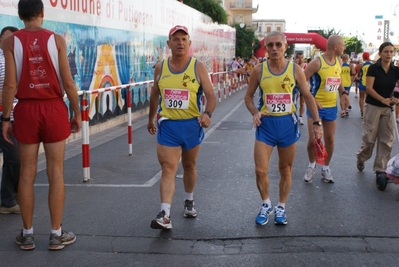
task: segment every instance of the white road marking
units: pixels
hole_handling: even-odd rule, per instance
[[[105,187],[114,188],[122,188],[143,187],[151,187],[158,182],[161,178],[162,171],[159,171],[156,175],[149,180],[143,184],[91,184],[90,182],[77,184],[65,184],[66,187],[102,187],[107,188]],[[204,141],[225,121],[244,103],[243,99],[238,105],[227,114],[215,125],[206,132],[204,139]],[[35,184],[35,186],[42,187],[49,186],[48,184]],[[210,143],[218,143],[216,142],[207,142]]]

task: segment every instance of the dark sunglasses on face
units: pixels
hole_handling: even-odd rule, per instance
[[[269,48],[273,48],[274,46],[274,45],[278,48],[280,48],[284,45],[280,42],[272,43],[271,41],[271,43],[267,43],[266,47],[267,46]]]

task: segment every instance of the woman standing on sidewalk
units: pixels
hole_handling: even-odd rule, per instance
[[[384,42],[379,48],[379,54],[380,58],[376,63],[369,66],[366,76],[366,90],[367,94],[364,107],[364,115],[362,141],[361,149],[357,153],[357,167],[359,171],[363,171],[364,167],[364,162],[368,160],[372,155],[374,145],[377,140],[377,150],[374,162],[373,170],[376,172],[376,176],[382,175],[386,175],[385,171],[387,163],[390,158],[394,138],[395,128],[392,118],[392,105],[399,104],[399,99],[392,96],[396,83],[399,78],[399,67],[394,66],[392,59],[395,54],[395,48],[391,42]]]

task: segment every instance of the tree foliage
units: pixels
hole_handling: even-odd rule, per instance
[[[254,50],[258,49],[260,47],[260,43],[258,39],[256,37],[255,39],[254,30],[248,29],[245,25],[242,29],[239,25],[240,24],[235,24],[236,34],[236,56],[240,56],[243,58],[251,58],[252,55]]]
[[[353,52],[356,54],[362,53],[364,51],[363,49],[361,39],[360,41],[357,37],[351,36],[353,37],[348,37],[344,36],[343,38],[346,46],[346,48],[344,52],[346,54],[351,55],[351,52]]]
[[[211,17],[212,21],[219,24],[227,24],[228,22],[228,16],[226,12],[221,5],[222,1],[220,0],[214,1],[216,0],[200,0],[202,1],[194,0],[184,0],[183,3]]]
[[[317,31],[317,33],[327,39],[331,36],[334,35],[338,35],[343,36],[343,32],[342,34],[340,30],[336,31],[333,27],[332,29],[328,28],[329,29],[321,29]]]
[[[285,53],[286,53],[287,56],[293,56],[295,52],[295,44],[289,44],[287,49]]]

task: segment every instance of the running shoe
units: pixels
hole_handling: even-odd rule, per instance
[[[273,210],[273,205],[270,205],[270,207],[265,203],[264,202],[261,206],[260,210],[258,214],[255,219],[256,224],[259,225],[263,225],[267,224],[269,216],[270,215],[272,214],[274,209]]]
[[[329,183],[334,183],[334,180],[331,173],[331,171],[328,167],[328,169],[322,169],[321,175],[324,182]]]
[[[50,235],[49,242],[49,250],[60,250],[64,248],[67,245],[73,244],[76,240],[76,236],[72,232],[68,232],[64,230],[62,230],[62,234],[63,235],[59,236],[56,234],[51,233]]]
[[[300,115],[299,120],[300,125],[304,125],[303,116],[302,118]]]
[[[364,169],[364,162],[361,162],[358,158],[357,163],[357,168],[359,171],[363,171]]]
[[[17,236],[15,241],[18,246],[23,250],[33,250],[35,247],[34,236],[33,234],[29,234],[23,235],[23,230],[21,230],[21,233]]]
[[[185,218],[193,218],[197,217],[197,213],[195,207],[194,200],[185,200],[184,205],[184,214],[183,214]]]
[[[360,114],[360,115],[361,120],[362,119],[364,118],[363,113]]]
[[[312,182],[314,174],[315,174],[316,170],[317,169],[310,167],[312,166],[309,166],[304,175],[303,180],[306,182]]]
[[[14,206],[8,208],[2,205],[0,205],[0,213],[3,214],[19,214],[20,212],[20,208],[18,204]]]
[[[341,114],[341,118],[347,117],[346,116],[346,111],[342,111]]]
[[[152,220],[150,226],[153,229],[159,229],[163,230],[172,229],[172,225],[170,217],[166,215],[164,210],[160,211],[162,212],[159,212],[155,220]]]
[[[282,206],[277,206],[275,210],[275,217],[274,221],[276,225],[286,225],[288,223],[285,210]]]

